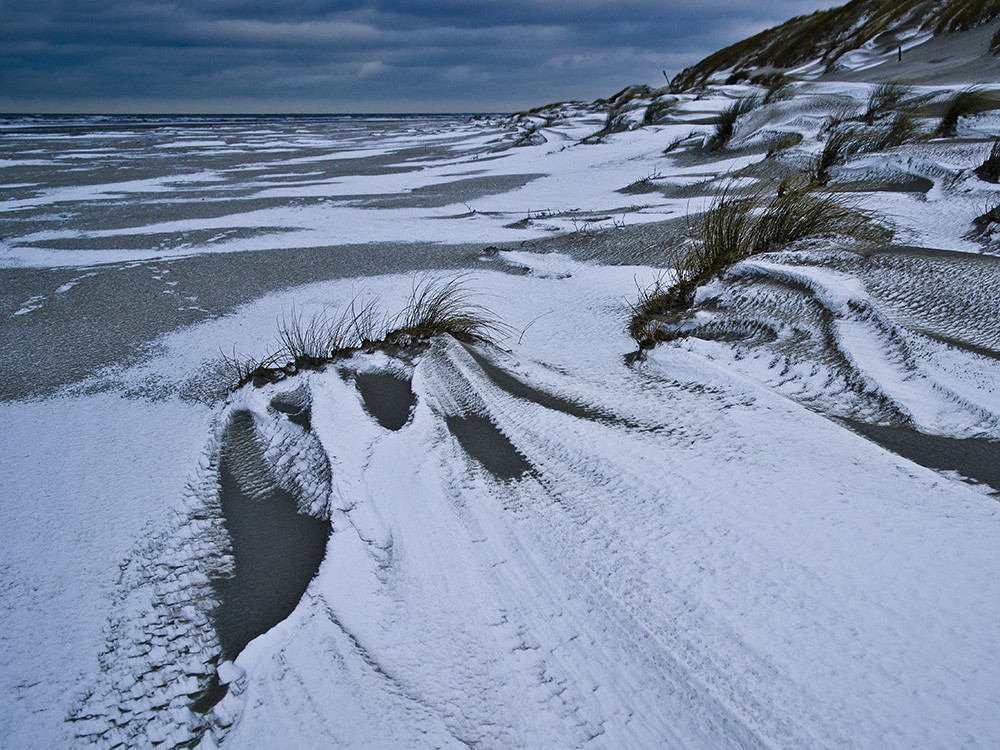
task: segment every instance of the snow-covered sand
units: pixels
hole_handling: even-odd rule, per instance
[[[987,156],[1000,118],[993,112],[961,121],[958,139],[927,141],[853,158],[833,175],[896,229],[896,242],[860,250],[824,240],[741,262],[699,292],[687,335],[627,365],[629,302],[661,273],[692,213],[706,208],[719,187],[785,175],[809,164],[828,113],[851,102],[862,108],[871,84],[819,80],[741,119],[728,151],[704,152],[712,115],[752,87],[736,85],[680,97],[663,123],[606,135],[597,145],[578,142],[606,125],[601,107],[567,106],[512,120],[343,122],[175,122],[152,132],[142,123],[6,121],[0,206],[11,228],[2,240],[5,380],[2,499],[4,613],[0,714],[5,746],[115,745],[348,746],[945,746],[998,744],[1000,680],[997,487],[986,470],[1000,438],[1000,262],[966,232],[1000,190],[970,173]],[[376,297],[387,312],[404,305],[419,269],[464,274],[478,301],[511,327],[497,347],[442,339],[411,355],[360,354],[340,365],[220,399],[220,351],[262,355],[275,340],[276,319]],[[233,548],[219,488],[225,462],[252,504],[285,497],[332,528],[321,565],[295,609],[228,662],[214,625],[223,578],[250,574]],[[944,441],[969,461],[929,460],[914,447],[919,435]],[[850,428],[866,424],[897,432],[893,453]],[[32,356],[48,375],[41,388],[18,365]],[[639,96],[621,117],[637,126],[650,99]],[[804,140],[767,157],[775,138],[791,131]],[[376,416],[401,405],[403,425],[384,426]],[[939,103],[948,90],[926,85],[915,92]],[[46,360],[44,335],[61,344]]]

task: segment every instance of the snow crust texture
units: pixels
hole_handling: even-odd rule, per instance
[[[208,713],[222,692],[239,688],[238,672],[230,668],[216,632],[219,601],[217,581],[232,578],[236,573],[226,519],[220,504],[220,462],[226,461],[240,491],[254,502],[267,502],[275,486],[293,495],[298,511],[325,521],[329,519],[330,466],[314,436],[290,418],[307,411],[306,391],[285,392],[268,404],[252,397],[220,413],[203,457],[172,522],[132,558],[123,563],[119,586],[123,596],[117,602],[97,682],[70,716],[77,737],[97,746],[156,744],[182,747],[201,737],[210,726],[228,724],[224,713]]]
[[[853,253],[801,252],[765,256],[733,266],[717,284],[702,289],[697,312],[678,329],[679,335],[696,339],[685,344],[705,356],[722,359],[730,366],[760,379],[772,388],[828,414],[878,423],[906,424],[928,434],[998,439],[997,381],[998,333],[990,323],[999,313],[996,296],[990,292],[1000,280],[1000,265],[995,257],[948,254],[902,258],[896,253],[862,256]],[[916,291],[921,286],[935,290],[931,295]]]

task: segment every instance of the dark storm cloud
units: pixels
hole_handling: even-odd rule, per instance
[[[6,110],[205,111],[505,111],[556,99],[595,98],[634,82],[656,82],[665,68],[671,74],[721,46],[792,16],[835,4],[821,0],[778,0],[766,4],[744,0],[685,0],[656,3],[634,0],[465,0],[344,0],[0,0],[0,107]]]

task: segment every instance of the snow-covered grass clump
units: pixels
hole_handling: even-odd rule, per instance
[[[874,221],[872,216],[860,211],[835,194],[817,192],[811,183],[782,184],[775,194],[731,192],[725,189],[698,220],[696,234],[691,245],[680,253],[675,264],[676,281],[665,289],[659,280],[652,288],[641,293],[629,326],[630,333],[642,349],[672,335],[664,324],[668,318],[684,314],[693,302],[696,288],[717,276],[728,267],[742,260],[807,238],[834,235],[855,240],[870,242],[887,239],[887,232]]]
[[[462,278],[458,278],[426,279],[414,287],[404,309],[392,317],[379,312],[377,300],[369,299],[363,302],[356,298],[340,312],[325,309],[306,319],[293,311],[281,321],[278,333],[279,347],[271,353],[241,358],[235,355],[224,359],[235,390],[251,383],[258,385],[277,382],[304,370],[319,370],[336,361],[348,358],[360,350],[370,351],[417,347],[435,337],[447,335],[465,342],[492,342],[505,326],[485,308],[474,301]]]

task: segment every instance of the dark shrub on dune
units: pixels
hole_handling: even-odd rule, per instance
[[[896,109],[912,92],[912,88],[898,81],[890,80],[880,83],[870,94],[867,107],[862,119],[870,125]]]
[[[451,279],[432,279],[414,286],[407,304],[401,313],[390,319],[380,313],[374,300],[363,305],[354,300],[344,311],[332,314],[327,310],[306,320],[294,311],[282,320],[278,330],[279,347],[277,351],[260,358],[224,357],[225,369],[234,390],[250,383],[257,385],[276,382],[303,370],[318,370],[330,363],[363,350],[385,350],[418,346],[437,336],[448,335],[467,343],[482,342],[491,343],[506,327],[480,305],[474,303],[462,277]]]
[[[971,239],[977,239],[981,240],[988,239],[991,233],[1000,223],[1000,203],[991,209],[986,211],[981,215],[973,219],[973,229],[966,236]]]

